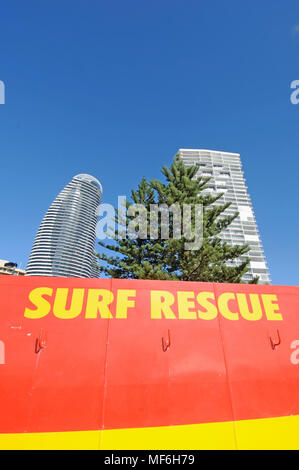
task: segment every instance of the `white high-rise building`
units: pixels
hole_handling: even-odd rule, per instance
[[[53,202],[43,219],[36,235],[27,266],[26,275],[37,276],[80,277],[86,278],[93,277],[99,277],[98,272],[94,267],[96,260],[93,249],[95,245],[97,216],[96,211],[100,203],[102,195],[102,187],[99,181],[91,175],[81,174],[75,176],[60,193]]]
[[[178,154],[183,160],[186,165],[192,165],[199,164],[200,168],[198,175],[209,177],[211,178],[207,186],[206,192],[211,192],[214,196],[218,193],[224,193],[222,197],[213,204],[220,205],[231,201],[231,205],[224,213],[233,215],[238,210],[239,215],[228,228],[221,233],[220,238],[232,245],[242,244],[246,243],[250,246],[250,250],[248,254],[240,257],[240,260],[248,256],[250,259],[250,269],[242,279],[246,282],[259,275],[259,284],[270,283],[270,278],[251,202],[247,189],[246,182],[243,175],[240,154],[209,150],[199,149],[179,149]]]

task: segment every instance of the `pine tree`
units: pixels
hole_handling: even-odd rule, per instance
[[[242,262],[238,261],[239,257],[249,252],[249,245],[238,245],[232,246],[219,238],[220,233],[231,224],[238,214],[228,215],[224,213],[231,203],[212,205],[221,198],[222,194],[214,196],[204,191],[210,178],[197,177],[198,166],[185,166],[182,160],[177,156],[170,168],[163,166],[162,171],[166,181],[153,180],[149,182],[143,178],[136,191],[131,192],[131,203],[141,204],[145,207],[147,225],[142,237],[118,240],[118,232],[115,233],[115,243],[98,242],[102,247],[114,252],[114,256],[108,256],[104,253],[98,254],[99,259],[106,264],[100,266],[100,270],[107,275],[118,278],[149,279],[240,283],[244,274],[248,271],[249,261],[248,257]],[[184,204],[193,207],[191,218],[191,229],[195,230],[195,208],[199,205],[203,206],[202,225],[202,244],[198,249],[186,250],[186,244],[189,240],[185,237],[182,219]],[[181,232],[183,236],[174,238],[175,231],[178,227],[175,223],[174,214],[169,213],[169,225],[170,239],[164,239],[162,235],[165,224],[160,217],[156,225],[157,234],[153,239],[150,229],[151,209],[153,204],[159,204],[159,207],[169,207],[175,204],[179,206],[181,219]],[[122,221],[127,227],[135,217],[127,215],[126,220]],[[116,224],[120,222],[120,216],[116,210]],[[259,278],[255,278],[250,282],[257,283]],[[142,223],[136,225],[137,233]],[[127,202],[127,209],[131,205]]]
[[[116,214],[115,219],[116,228],[114,236],[115,243],[107,243],[100,241],[99,245],[105,249],[116,253],[111,256],[106,255],[103,251],[96,256],[106,263],[99,266],[99,271],[114,278],[149,279],[158,279],[162,280],[169,279],[177,279],[176,276],[170,276],[166,271],[167,268],[163,265],[163,259],[162,254],[165,249],[165,240],[151,240],[148,227],[145,238],[131,238],[127,237],[122,239],[118,238],[122,231],[124,225],[128,228],[130,222],[134,221],[134,216],[127,215],[124,221],[118,209],[114,209]],[[155,197],[155,193],[149,182],[143,177],[137,189],[131,191],[131,201],[126,201],[126,209],[129,209],[131,204],[140,204],[145,207],[148,226],[150,221],[150,206],[156,203]]]

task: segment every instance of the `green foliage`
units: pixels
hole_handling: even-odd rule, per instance
[[[177,156],[170,168],[163,166],[162,173],[166,181],[153,180],[149,182],[143,178],[137,188],[131,192],[131,201],[127,201],[127,208],[132,204],[142,204],[146,209],[147,230],[144,237],[118,239],[118,233],[116,229],[114,242],[107,243],[99,242],[102,247],[113,253],[110,257],[103,252],[97,255],[101,262],[100,271],[106,275],[117,278],[174,280],[241,283],[243,275],[248,271],[249,261],[248,257],[243,262],[237,261],[239,257],[249,252],[249,245],[232,246],[219,238],[220,233],[231,224],[238,214],[230,215],[223,214],[231,203],[211,205],[222,197],[222,193],[216,196],[203,192],[210,178],[197,177],[198,166],[185,166],[182,160]],[[172,237],[174,229],[174,217],[170,213],[169,222],[169,227],[171,238],[165,240],[161,236],[164,222],[159,218],[157,224],[158,238],[151,237],[150,226],[150,214],[151,204],[157,204],[161,207],[164,203],[169,207],[173,204],[178,204],[182,210],[184,204],[195,205],[201,204],[203,208],[203,241],[199,249],[191,250],[185,250],[186,237],[176,238]],[[122,220],[121,216],[116,209],[115,223],[128,226],[135,216],[126,214],[126,220]],[[191,219],[193,231],[195,227],[195,214],[193,210]],[[251,283],[257,283],[259,278],[255,278]]]

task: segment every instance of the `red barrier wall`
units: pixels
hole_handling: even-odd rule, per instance
[[[111,280],[0,276],[0,340],[4,354],[0,370],[0,433],[33,433],[174,426],[204,423],[233,422],[295,415],[299,415],[299,287],[199,283],[189,282]]]

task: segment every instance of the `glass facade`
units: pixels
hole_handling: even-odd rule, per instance
[[[81,174],[74,177],[72,181],[60,192],[48,210],[38,230],[30,255],[26,271],[26,275],[70,277],[81,277],[86,278],[95,277],[97,272],[93,267],[95,262],[94,251],[97,217],[96,210],[101,201],[102,193],[102,187],[99,181],[90,175]]]
[[[247,243],[250,247],[250,251],[246,256],[240,257],[239,261],[249,256],[250,258],[250,269],[245,275],[243,280],[247,282],[255,276],[259,276],[259,284],[270,283],[270,278],[251,202],[247,189],[246,182],[243,175],[242,166],[239,154],[208,150],[198,149],[179,149],[178,153],[186,165],[200,164],[198,175],[209,177],[211,178],[205,191],[214,194],[223,193],[222,197],[213,204],[217,205],[221,205],[227,202],[232,204],[224,213],[233,215],[237,211],[239,215],[228,228],[223,231],[220,237],[231,245],[242,244]]]

